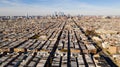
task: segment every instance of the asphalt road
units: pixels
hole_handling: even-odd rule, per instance
[[[100,53],[100,56],[104,58],[111,67],[119,67],[106,55],[102,50]]]

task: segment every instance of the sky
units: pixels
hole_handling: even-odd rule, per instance
[[[64,12],[65,14],[78,15],[120,15],[120,0],[0,0],[0,16],[7,16],[22,15],[47,15],[52,14],[56,12]]]

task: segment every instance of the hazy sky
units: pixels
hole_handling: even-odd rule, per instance
[[[0,15],[27,15],[27,13],[30,15],[46,15],[54,13],[56,11],[60,12],[59,11],[69,14],[67,13],[69,13],[73,15],[81,14],[84,15],[120,15],[120,0],[0,0]]]

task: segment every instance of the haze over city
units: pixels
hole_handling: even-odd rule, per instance
[[[120,0],[0,0],[0,67],[120,67],[120,10],[119,8],[120,4]]]
[[[81,14],[84,15],[120,15],[120,10],[119,8],[120,4],[120,0],[93,0],[95,1],[91,0],[0,0],[0,15],[2,16],[6,15],[7,16],[11,15],[9,16],[18,15],[26,15],[28,13],[30,15],[46,15],[54,13],[55,11],[60,12],[58,11],[63,12],[67,14],[76,15],[80,14],[81,16]]]

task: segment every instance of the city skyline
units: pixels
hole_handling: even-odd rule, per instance
[[[67,14],[76,15],[80,14],[81,15],[120,15],[120,10],[119,8],[120,4],[119,6],[120,1],[118,0],[98,0],[100,1],[94,0],[96,1],[88,0],[0,0],[0,16],[9,15],[11,16],[16,15],[28,15],[26,14],[33,15],[48,15],[54,13],[55,11],[59,12],[63,12]]]

